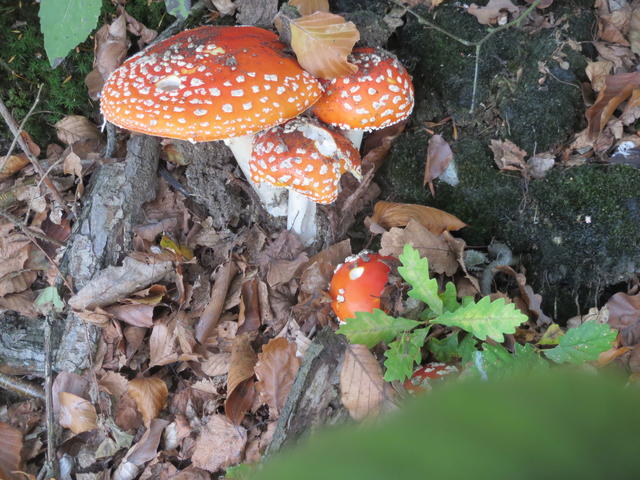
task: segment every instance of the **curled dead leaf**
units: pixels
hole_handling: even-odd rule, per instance
[[[599,93],[596,101],[585,113],[588,123],[588,129],[589,137],[593,139],[599,135],[613,114],[620,104],[631,96],[634,89],[640,88],[640,72],[634,72],[630,73],[622,73],[605,77],[605,86]]]
[[[255,395],[254,378],[254,367],[257,361],[257,357],[250,343],[251,337],[249,333],[245,333],[236,336],[233,341],[231,355],[230,366],[227,381],[227,398],[225,402],[225,412],[227,416],[234,424],[239,425],[243,418],[247,410],[251,407]]]
[[[428,184],[432,195],[435,196],[435,192],[433,182],[437,178],[444,173],[451,162],[453,158],[453,153],[449,145],[441,135],[433,135],[428,143],[427,154],[423,183],[424,186]]]
[[[326,12],[317,12],[291,21],[291,46],[295,53],[298,61],[303,68],[315,76],[328,79],[351,74],[357,71],[357,66],[348,62],[347,57],[351,52],[355,43],[359,40],[360,35],[354,23],[345,21],[344,17]]]
[[[509,140],[491,140],[490,148],[494,155],[494,161],[500,170],[511,170],[515,171],[526,172],[527,169],[527,165],[524,159],[528,153]]]
[[[453,215],[438,209],[422,205],[379,201],[374,208],[374,214],[370,219],[384,228],[399,227],[404,227],[413,219],[421,224],[431,232],[438,235],[445,231],[456,231],[468,225]]]
[[[261,400],[268,405],[271,418],[277,418],[285,404],[290,390],[301,362],[296,355],[296,345],[283,338],[273,338],[263,348],[262,353],[258,354],[258,360],[255,366],[255,372],[257,379],[256,388],[260,395]]]
[[[31,162],[29,160],[25,154],[18,154],[14,155],[0,157],[0,181],[4,180],[10,177],[21,170],[23,168]]]
[[[69,429],[76,434],[93,430],[97,427],[97,414],[94,406],[88,400],[68,392],[59,392],[60,409],[59,414],[59,422],[61,426]]]
[[[0,422],[0,478],[10,480],[16,480],[23,477],[14,473],[20,470],[21,460],[21,452],[23,445],[23,435],[19,430],[6,423]]]
[[[168,395],[168,389],[166,383],[158,377],[140,377],[129,381],[127,392],[135,401],[137,409],[142,415],[145,426],[149,427],[151,420],[157,417],[160,411],[164,408]]]

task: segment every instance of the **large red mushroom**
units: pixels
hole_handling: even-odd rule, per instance
[[[281,123],[298,115],[316,102],[322,93],[322,88],[315,78],[301,68],[295,59],[284,52],[285,47],[273,32],[250,26],[205,26],[179,33],[144,50],[124,62],[107,80],[101,94],[101,110],[106,120],[118,126],[141,133],[196,142],[224,140],[232,150],[246,177],[250,182],[249,163],[252,140],[255,133]],[[265,206],[272,214],[280,215],[285,212],[281,207],[279,190],[266,184],[254,185]]]

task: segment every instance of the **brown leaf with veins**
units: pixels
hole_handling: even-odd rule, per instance
[[[355,43],[360,39],[360,35],[354,23],[345,21],[344,17],[326,12],[318,12],[291,20],[291,46],[295,53],[298,61],[303,68],[315,76],[328,79],[351,74],[357,72],[357,66],[348,62],[347,57],[351,52]]]
[[[14,472],[21,471],[21,453],[23,445],[23,435],[19,430],[6,423],[0,422],[0,478],[10,480],[17,480],[25,477]]]
[[[601,133],[604,127],[620,104],[629,98],[632,94],[634,89],[640,88],[640,72],[633,72],[614,75],[610,75],[605,78],[605,87],[600,91],[596,101],[585,113],[588,123],[588,132],[590,138],[594,138]]]
[[[471,4],[466,11],[477,18],[479,23],[484,25],[488,25],[498,23],[500,18],[504,16],[504,12],[507,12],[513,15],[517,15],[519,11],[518,7],[513,4],[510,0],[491,0],[484,6],[480,7],[475,4]]]
[[[196,443],[191,459],[194,466],[208,471],[212,473],[218,470],[241,462],[243,457],[244,450],[247,440],[247,431],[242,427],[236,425],[230,421],[223,415],[212,415],[205,426],[201,431]]]
[[[22,154],[15,154],[8,157],[4,156],[0,157],[0,181],[4,180],[10,177],[21,170],[23,168],[30,163],[29,159],[25,154],[21,153]]]
[[[329,1],[327,0],[289,0],[289,4],[296,7],[301,16],[310,15],[318,11],[323,12],[330,12]]]
[[[73,433],[77,434],[93,430],[97,427],[97,414],[94,406],[87,400],[71,393],[65,392],[59,392],[60,409],[59,416],[59,422],[62,427],[70,429]]]
[[[632,346],[640,343],[640,292],[634,295],[630,295],[620,292],[615,294],[607,301],[606,306],[609,312],[608,324],[620,331],[621,346]]]
[[[426,164],[424,173],[423,186],[428,184],[432,195],[435,197],[435,192],[433,184],[433,181],[445,172],[453,158],[453,153],[449,145],[441,135],[433,135],[428,143]]]
[[[367,417],[374,416],[380,412],[385,398],[383,374],[380,366],[373,355],[366,346],[358,344],[351,344],[346,347],[340,377],[341,401],[355,420],[361,420]]]
[[[269,405],[269,416],[273,419],[277,418],[285,404],[290,390],[301,362],[296,355],[296,345],[283,338],[273,338],[263,348],[262,353],[258,354],[258,360],[254,368],[257,379],[256,388],[260,395],[261,401]]]
[[[135,402],[138,410],[142,415],[145,426],[149,427],[152,420],[157,417],[160,411],[164,408],[168,395],[168,389],[166,384],[162,379],[155,377],[140,377],[129,381],[127,392]]]
[[[130,448],[111,478],[114,480],[133,480],[139,474],[139,469],[146,463],[154,459],[158,454],[157,450],[164,430],[170,422],[163,419],[153,419],[151,423],[138,442]]]
[[[64,143],[71,146],[74,143],[89,140],[100,140],[101,135],[97,127],[86,118],[86,117],[78,115],[68,115],[56,123],[55,125],[57,137]]]
[[[527,165],[524,159],[528,153],[509,140],[491,140],[490,148],[494,155],[494,161],[500,170],[509,170],[523,172],[523,177],[527,170]]]
[[[234,424],[239,425],[245,414],[251,406],[255,395],[254,378],[254,367],[257,361],[257,357],[251,345],[251,337],[249,333],[245,333],[236,336],[233,342],[231,354],[230,367],[227,380],[227,398],[225,402],[225,412],[227,416]]]
[[[455,216],[441,210],[434,208],[415,204],[397,203],[382,201],[378,201],[374,208],[374,213],[371,220],[384,228],[399,227],[404,227],[412,220],[416,221],[433,233],[438,235],[445,231],[456,231],[467,226],[467,225]]]
[[[95,33],[93,70],[86,76],[85,81],[90,98],[96,101],[107,78],[123,61],[127,54],[129,43],[126,32],[126,19],[124,15],[120,15],[109,25],[104,25]]]
[[[380,254],[398,257],[403,251],[404,245],[409,244],[418,250],[422,257],[428,258],[430,269],[437,273],[443,273],[449,276],[453,276],[458,269],[458,263],[456,253],[445,239],[443,235],[435,235],[415,220],[410,220],[408,224],[404,229],[398,228],[392,228],[389,232],[385,232],[382,236]]]

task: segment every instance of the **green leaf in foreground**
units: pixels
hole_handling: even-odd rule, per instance
[[[44,36],[44,45],[50,65],[55,69],[64,59],[69,51],[85,40],[96,26],[102,4],[102,0],[41,0],[39,12],[41,29]]]
[[[419,325],[419,322],[401,317],[397,318],[391,317],[381,310],[376,309],[372,312],[357,312],[355,318],[350,319],[338,328],[337,333],[345,335],[351,343],[366,345],[369,349],[381,342],[388,343],[401,333],[412,329]]]
[[[183,20],[187,18],[189,14],[191,7],[191,0],[165,0],[165,6],[169,14]]]
[[[578,327],[570,329],[560,339],[558,346],[550,350],[544,352],[547,357],[557,363],[563,363],[565,362],[577,364],[597,360],[600,353],[604,352],[610,349],[617,334],[616,330],[611,329],[609,325],[599,323],[595,321],[587,321]]]
[[[516,343],[514,347],[514,354],[509,353],[506,348],[499,344],[493,345],[486,343],[482,346],[481,359],[481,364],[474,363],[474,367],[478,370],[483,369],[488,378],[492,379],[501,378],[511,375],[522,375],[548,368],[549,364],[537,352],[534,346],[530,344],[522,345]]]
[[[453,312],[445,312],[432,322],[460,328],[471,333],[481,340],[490,338],[498,342],[504,342],[504,333],[513,334],[517,326],[527,320],[527,316],[517,310],[513,304],[506,304],[503,298],[491,302],[489,297],[484,297],[478,302],[463,306]]]
[[[411,333],[406,333],[402,335],[396,340],[389,344],[389,348],[385,353],[386,359],[384,363],[386,370],[383,380],[390,381],[398,380],[402,381],[408,378],[412,375],[415,363],[420,363],[422,358],[421,349],[424,344],[425,338],[429,331],[429,327],[415,330]]]
[[[406,244],[399,258],[403,264],[397,270],[403,278],[413,288],[407,293],[410,297],[415,298],[425,303],[436,315],[440,315],[443,310],[443,302],[439,295],[437,280],[429,278],[429,264],[427,258],[421,258],[418,250],[417,250],[410,245]]]

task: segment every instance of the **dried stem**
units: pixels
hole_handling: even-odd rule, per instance
[[[58,465],[56,461],[56,438],[57,426],[55,422],[53,407],[53,399],[52,388],[53,384],[52,361],[53,352],[51,338],[51,334],[55,317],[53,313],[46,315],[45,326],[45,336],[44,340],[45,360],[45,405],[47,433],[47,443],[46,462],[47,478],[59,478]]]
[[[498,27],[490,29],[484,37],[477,41],[469,41],[455,35],[432,22],[405,5],[401,0],[389,0],[393,3],[405,9],[405,11],[414,16],[420,24],[426,25],[440,33],[445,35],[463,45],[470,47],[475,47],[475,57],[474,74],[472,96],[471,104],[469,113],[474,113],[476,101],[478,79],[479,75],[479,63],[482,45],[494,35],[501,31],[518,25],[539,5],[542,0],[536,0],[516,18],[512,21]]]
[[[11,392],[20,396],[45,400],[45,395],[41,386],[24,380],[20,378],[0,372],[0,388]]]

